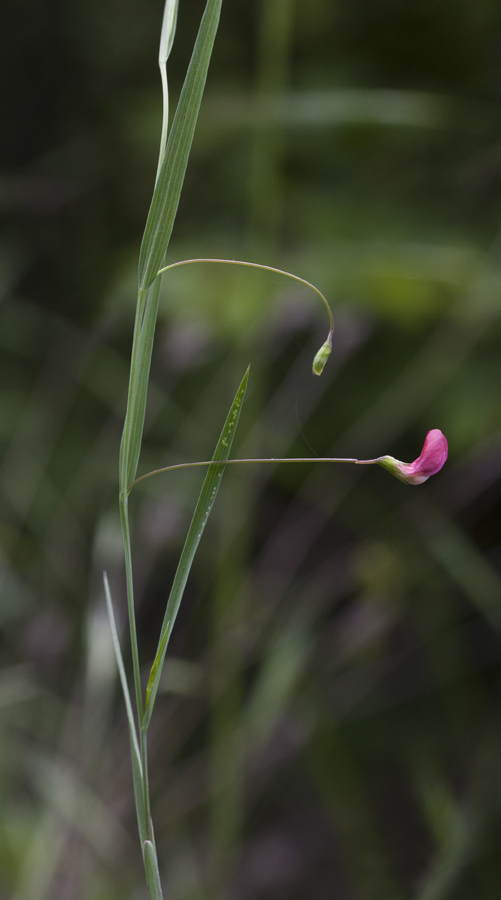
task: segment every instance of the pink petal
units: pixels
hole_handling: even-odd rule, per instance
[[[434,429],[428,432],[420,455],[415,461],[408,465],[402,463],[399,467],[402,475],[412,483],[416,484],[421,483],[431,476],[441,470],[448,456],[448,446],[447,441],[443,433],[438,429]]]

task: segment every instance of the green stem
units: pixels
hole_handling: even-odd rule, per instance
[[[130,632],[134,680],[136,701],[139,723],[141,723],[143,716],[143,705],[141,685],[139,655],[134,602],[134,597],[132,563],[130,532],[128,513],[128,500],[126,495],[120,494],[120,512],[125,558],[125,560],[128,613]]]
[[[140,743],[141,759],[143,780],[146,829],[147,840],[151,841],[154,846],[153,828],[152,824],[149,791],[148,762],[147,753],[147,728],[140,727]]]
[[[136,379],[135,375],[138,364],[140,337],[146,301],[147,292],[139,291],[136,310],[132,348],[126,413],[120,448],[119,473],[121,494],[125,495],[128,481],[130,450],[132,427],[132,413],[136,391]]]
[[[252,262],[236,260],[209,258],[196,258],[173,263],[159,270],[158,275],[171,269],[193,263],[217,263],[244,266],[268,271],[286,276],[312,289],[321,299],[328,313],[330,325],[329,338],[332,336],[334,329],[334,324],[332,312],[329,303],[321,291],[308,281],[298,276],[281,269],[265,265]]]
[[[221,465],[267,463],[276,463],[280,464],[287,463],[314,462],[347,463],[359,465],[367,465],[379,463],[383,457],[369,460],[359,460],[354,458],[308,457],[301,457],[297,458],[269,458],[229,459],[225,461],[200,461],[188,463],[183,463],[171,465],[154,470],[136,479],[130,484],[128,489],[129,493],[135,485],[154,475],[173,470],[185,468],[190,468],[214,465]]]

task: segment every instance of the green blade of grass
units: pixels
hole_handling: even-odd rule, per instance
[[[195,510],[178,566],[168,601],[160,635],[157,651],[151,670],[146,695],[145,711],[141,727],[147,729],[150,721],[161,674],[165,654],[182,598],[193,560],[209,515],[212,509],[225,468],[221,463],[228,459],[239,418],[248,378],[249,369],[247,369],[236,394],[215,450],[212,461],[219,464],[209,466]]]
[[[139,262],[139,290],[144,293],[151,286],[162,264],[170,238],[176,214],[204,89],[221,10],[222,0],[207,0],[206,6],[168,140],[164,157],[155,187],[141,247]]]
[[[106,571],[103,575],[108,614],[119,675],[126,707],[129,729],[134,791],[135,795],[139,832],[141,841],[143,845],[147,835],[145,812],[145,804],[142,769],[135,721],[119,639],[108,580]]]

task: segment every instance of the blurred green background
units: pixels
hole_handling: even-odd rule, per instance
[[[329,455],[418,457],[427,429],[440,427],[449,439],[450,459],[443,473],[417,489],[403,485],[381,470],[310,464],[229,468],[199,550],[170,648],[151,735],[151,789],[165,897],[181,900],[498,900],[501,884],[501,7],[492,0],[226,0],[169,261],[200,255],[248,259],[290,270],[316,283],[332,301],[336,324],[333,354],[321,379],[311,376],[311,361],[327,332],[326,314],[313,294],[279,276],[208,265],[173,271],[164,282],[140,470],[210,457],[242,373],[251,361],[251,381],[234,450],[237,456]],[[1,17],[0,324],[0,583],[0,900],[146,900],[132,794],[126,720],[117,681],[100,579],[106,567],[127,642],[123,565],[117,505],[118,448],[125,404],[139,246],[153,186],[161,120],[161,95],[156,63],[162,0],[3,0]],[[142,661],[152,661],[169,587],[204,474],[196,470],[153,478],[133,495],[135,573]],[[170,66],[173,100],[179,93],[203,7],[199,0],[180,0],[179,27]]]

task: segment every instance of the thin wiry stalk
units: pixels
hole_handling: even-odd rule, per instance
[[[159,270],[159,275],[172,269],[194,263],[216,263],[249,267],[267,271],[286,276],[312,289],[321,299],[328,313],[330,325],[329,337],[332,337],[334,330],[334,324],[332,312],[329,303],[321,291],[310,282],[303,278],[286,271],[270,266],[248,261],[235,260],[212,258],[195,258],[181,261],[170,264]]]
[[[310,462],[321,463],[346,463],[360,465],[369,465],[379,463],[382,457],[369,460],[361,460],[353,458],[309,457],[289,458],[259,458],[237,459],[229,459],[220,463],[212,461],[200,461],[188,463],[181,463],[168,466],[157,469],[143,475],[130,484],[129,491],[136,485],[150,477],[165,472],[178,469],[200,467],[214,465],[226,465],[245,464],[268,463],[282,464],[285,463],[306,463]]]

